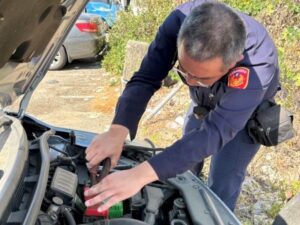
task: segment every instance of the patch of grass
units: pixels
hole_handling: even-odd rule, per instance
[[[277,190],[280,190],[280,199],[284,202],[289,200],[293,197],[299,193],[300,193],[300,181],[296,180],[292,181],[285,181],[278,183],[280,184],[274,185],[273,183],[273,188]]]
[[[274,11],[274,6],[272,1],[268,1],[252,0],[238,0],[240,1],[234,0],[224,0],[223,2],[235,8],[252,16],[255,16],[259,14],[263,9],[267,9],[270,11]]]
[[[156,145],[161,141],[161,136],[158,131],[154,132],[150,131],[146,126],[141,126],[139,129],[139,133],[140,133],[144,134],[142,135],[148,138],[147,139],[151,140],[150,141]]]
[[[253,225],[253,224],[251,220],[245,220],[247,221],[243,221],[243,225]]]
[[[294,197],[298,192],[299,194],[300,191],[300,181],[294,181],[290,183],[289,187]]]
[[[283,203],[279,204],[280,203],[275,203],[275,205],[274,203],[270,209],[266,211],[266,213],[270,219],[271,218],[274,219],[277,215],[283,206]]]
[[[116,86],[120,84],[120,80],[114,77],[113,77],[109,79],[109,85],[112,86]]]

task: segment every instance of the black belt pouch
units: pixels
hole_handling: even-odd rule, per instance
[[[296,135],[295,131],[293,127],[293,115],[287,110],[281,106],[269,100],[265,100],[255,111],[253,115],[247,124],[248,135],[252,138],[255,143],[259,143],[265,146],[275,146],[289,139],[290,139]]]

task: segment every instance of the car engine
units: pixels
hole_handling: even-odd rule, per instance
[[[87,208],[84,203],[86,200],[83,192],[105,173],[113,173],[132,168],[163,150],[155,147],[150,141],[134,142],[129,141],[124,143],[122,154],[118,163],[115,167],[109,170],[110,166],[106,159],[98,168],[99,176],[91,176],[86,165],[85,150],[96,134],[88,132],[54,127],[46,124],[32,117],[26,116],[20,121],[13,117],[6,117],[5,124],[1,137],[6,139],[1,152],[6,154],[10,160],[2,173],[0,189],[0,225],[95,225],[99,224],[124,225],[191,225],[240,224],[234,215],[208,187],[197,177],[188,171],[164,182],[158,181],[148,184],[132,197],[113,205],[109,210],[99,213],[96,206]]]
[[[45,224],[108,224],[118,224],[123,225],[130,224],[134,225],[151,224],[161,224],[184,225],[190,224],[190,219],[187,212],[184,200],[175,189],[171,185],[160,182],[153,183],[146,186],[134,196],[113,206],[108,210],[100,213],[96,211],[97,207],[86,208],[84,204],[85,199],[83,195],[84,190],[91,186],[91,177],[85,165],[84,152],[85,149],[74,145],[75,141],[75,135],[70,134],[71,138],[65,139],[60,136],[54,135],[50,136],[48,141],[50,152],[50,167],[46,194],[45,194],[39,216],[36,224],[42,225]],[[138,146],[128,146],[124,146],[123,154],[116,167],[111,170],[111,173],[130,168],[147,159],[153,154],[155,150],[148,147]],[[37,146],[34,140],[29,147],[33,150]],[[106,168],[99,166],[100,171]]]

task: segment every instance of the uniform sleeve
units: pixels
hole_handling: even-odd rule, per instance
[[[239,89],[227,87],[226,91],[214,109],[203,120],[200,126],[185,135],[171,146],[161,153],[149,160],[149,162],[161,180],[164,180],[174,176],[187,170],[206,157],[207,157],[222,149],[228,142],[234,138],[239,131],[243,129],[252,114],[256,108],[262,101],[268,88],[268,85],[262,84],[257,75],[258,72],[265,73],[264,75],[273,78],[274,68],[271,67],[273,66],[263,65],[256,69],[250,68],[250,78],[248,86],[246,89]]]
[[[167,76],[168,72],[172,67],[177,57],[177,50],[176,46],[177,36],[182,20],[183,14],[178,10],[171,13],[160,27],[155,39],[151,44],[145,57],[142,62],[140,69],[134,75],[127,85],[123,93],[119,99],[116,108],[115,116],[113,120],[113,124],[119,124],[127,127],[130,131],[130,136],[132,140],[135,137],[139,121],[146,108],[147,104],[154,92],[161,87],[161,81]]]

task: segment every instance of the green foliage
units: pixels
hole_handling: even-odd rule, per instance
[[[292,182],[288,184],[288,188],[286,188],[290,190],[292,195],[294,196],[298,193],[300,192],[300,181],[292,181]]]
[[[285,202],[289,200],[293,197],[297,195],[300,191],[300,181],[296,180],[292,181],[283,181],[279,183],[272,188],[279,190],[280,190],[280,194],[279,196],[281,200],[281,203],[276,203],[271,206],[266,212],[269,217],[274,219],[279,212],[284,206]]]
[[[169,72],[169,76],[172,80],[176,81],[180,81],[180,77],[179,76],[176,72],[172,71]]]
[[[283,202],[282,204],[274,203],[276,204],[273,204],[271,208],[266,212],[269,217],[274,219],[277,215],[283,206]]]
[[[104,57],[103,65],[106,70],[116,75],[120,75],[122,73],[124,60],[125,51],[125,47],[128,40],[132,39],[133,40],[142,41],[150,43],[154,38],[158,28],[168,14],[174,6],[174,1],[170,0],[144,0],[139,3],[139,7],[141,11],[136,16],[132,9],[119,13],[118,17],[118,21],[114,27],[111,30],[109,34],[109,41],[108,39],[109,50],[108,54]]]
[[[296,26],[291,26],[293,27],[288,27],[284,28],[283,32],[282,33],[283,36],[286,40],[291,41],[291,42],[296,41],[300,39],[300,28]]]
[[[281,191],[280,197],[282,201],[286,201],[295,196],[300,192],[300,181],[298,180],[284,180],[286,181],[282,181],[275,185],[274,188]]]
[[[291,12],[295,14],[299,14],[300,12],[300,6],[299,2],[295,1],[288,1],[288,6]]]
[[[288,54],[286,49],[282,47],[279,47],[278,50],[280,67],[281,75],[281,81],[285,86],[285,88],[289,90],[294,91],[295,87],[293,86],[300,87],[300,76],[299,72],[295,71],[291,64],[289,64],[287,56]]]
[[[251,0],[239,0],[241,1],[233,0],[224,0],[223,2],[229,5],[234,8],[239,9],[239,10],[252,16],[255,16],[268,6],[268,8],[269,11],[273,11],[274,9],[274,5],[269,3],[272,1]]]
[[[249,219],[245,219],[241,221],[243,225],[253,225],[252,221]]]

